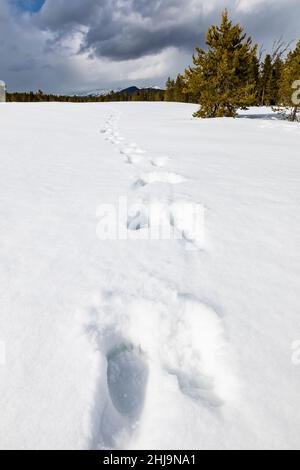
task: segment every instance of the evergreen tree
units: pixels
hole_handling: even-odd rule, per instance
[[[169,77],[166,83],[165,101],[174,102],[194,102],[195,100],[191,93],[187,89],[185,76],[181,74],[178,74],[176,80],[174,80]]]
[[[169,77],[166,83],[165,100],[169,102],[171,102],[175,101],[175,81],[173,80]]]
[[[186,72],[187,88],[193,95],[199,96],[200,109],[194,116],[201,117],[220,117],[224,116],[235,117],[239,108],[244,109],[256,103],[256,85],[253,73],[253,65],[255,60],[257,47],[252,45],[252,39],[244,34],[242,27],[238,24],[234,26],[229,19],[227,9],[222,13],[222,21],[220,26],[213,26],[209,28],[206,39],[206,43],[209,48],[207,52],[200,48],[196,49],[197,55],[193,56],[194,67],[190,67]]]
[[[294,51],[290,52],[283,67],[282,76],[280,81],[279,92],[279,102],[281,106],[285,107],[291,121],[296,121],[300,110],[300,41],[299,41]]]
[[[264,106],[265,105],[269,105],[270,88],[272,73],[272,59],[270,54],[267,54],[263,63],[261,72],[259,88],[260,101],[260,105]]]
[[[271,55],[267,54],[263,63],[261,73],[259,84],[259,104],[263,106],[273,106],[278,104],[279,94],[279,84],[280,82],[283,64],[282,60],[279,56],[272,59]]]
[[[185,86],[184,79],[182,75],[178,74],[177,78],[175,82],[174,93],[174,98],[176,102],[184,102],[186,101],[186,97],[184,91]]]
[[[272,73],[270,83],[270,90],[269,101],[271,106],[277,105],[279,101],[279,92],[280,82],[283,70],[283,63],[282,59],[278,57],[274,62],[272,68]]]
[[[256,95],[256,99],[254,103],[252,104],[259,105],[259,92],[258,94],[260,79],[260,62],[256,54],[254,54],[252,62],[250,68],[250,78],[253,82],[255,86]]]

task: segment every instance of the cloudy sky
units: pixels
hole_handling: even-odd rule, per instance
[[[300,0],[0,0],[0,79],[5,80],[10,90],[41,90],[65,93],[106,88],[123,87],[134,84],[142,86],[147,85],[163,85],[168,75],[175,75],[189,65],[195,45],[203,45],[205,33],[210,24],[218,22],[221,11],[227,6],[233,19],[242,23],[257,42],[269,48],[275,39],[282,36],[286,41],[300,39]]]

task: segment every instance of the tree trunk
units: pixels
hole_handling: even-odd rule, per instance
[[[292,113],[290,117],[291,122],[293,122],[297,121],[297,118],[298,106],[295,106],[293,109]]]

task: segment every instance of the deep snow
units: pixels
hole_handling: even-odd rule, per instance
[[[108,104],[0,104],[0,280],[1,290],[0,343],[5,352],[0,361],[0,445],[1,449],[162,448],[178,449],[227,448],[300,448],[300,367],[292,360],[292,343],[300,339],[300,210],[300,190],[299,125],[277,120],[270,109],[255,109],[243,113],[239,119],[196,120],[192,118],[194,105],[162,103],[112,103]],[[146,210],[132,211],[122,225],[129,239],[103,241],[98,237],[103,204],[117,205],[121,196],[130,203],[163,203],[167,222],[182,240],[146,240],[152,220]],[[205,239],[198,240],[191,229],[189,217],[182,217],[178,208],[195,202],[205,211]]]

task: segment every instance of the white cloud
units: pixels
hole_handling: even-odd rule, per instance
[[[238,0],[237,3],[237,11],[253,12],[258,8],[256,7],[261,7],[265,8],[267,6],[274,5],[274,0]],[[287,1],[285,0],[276,0],[276,3],[282,4]]]

